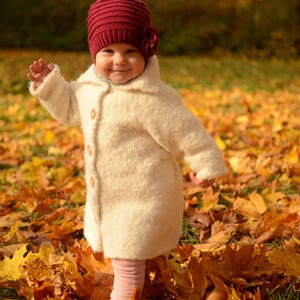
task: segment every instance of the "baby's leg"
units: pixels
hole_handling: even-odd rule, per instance
[[[145,261],[136,260],[132,260],[112,259],[112,263],[114,274],[114,283],[113,290],[111,296],[111,300],[121,300],[140,299],[141,297],[143,287],[144,283],[145,273]],[[136,295],[136,298],[133,296]]]

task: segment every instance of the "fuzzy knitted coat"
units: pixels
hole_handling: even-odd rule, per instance
[[[33,95],[38,97],[43,105],[53,117],[63,124],[82,126],[85,145],[85,166],[87,193],[84,223],[85,235],[94,251],[103,251],[106,257],[125,259],[146,259],[155,257],[176,247],[182,231],[182,217],[184,205],[182,190],[182,177],[175,158],[180,157],[184,158],[196,173],[198,178],[209,179],[224,175],[227,171],[220,152],[211,136],[207,134],[199,120],[183,106],[177,93],[160,80],[159,68],[157,59],[154,55],[141,76],[125,84],[114,84],[98,76],[93,65],[74,82],[66,83],[57,66],[46,78],[42,85],[35,90],[31,84],[30,90]]]

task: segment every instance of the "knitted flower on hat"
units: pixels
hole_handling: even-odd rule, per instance
[[[159,41],[157,29],[151,26],[150,12],[146,4],[139,0],[98,0],[90,6],[88,14],[88,39],[89,49],[93,60],[95,63],[96,54],[103,48],[114,43],[125,43],[133,46],[140,50],[146,61],[155,54],[158,49]]]

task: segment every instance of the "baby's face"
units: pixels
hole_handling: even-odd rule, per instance
[[[96,58],[96,69],[98,73],[102,76],[106,77],[114,83],[120,84],[125,83],[137,77],[142,74],[145,68],[145,60],[140,51],[133,46],[128,44],[120,43],[112,44],[102,49],[97,53]]]

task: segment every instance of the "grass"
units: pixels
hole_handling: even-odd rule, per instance
[[[26,298],[24,297],[20,297],[16,291],[12,289],[4,287],[0,287],[0,299],[3,300],[15,299],[16,300],[26,300]]]
[[[290,59],[278,59],[280,58],[254,60],[241,56],[237,57],[227,56],[210,57],[196,56],[192,57],[188,56],[159,57],[161,67],[162,79],[177,88],[184,88],[187,86],[191,86],[202,89],[211,89],[230,90],[238,87],[239,88],[251,92],[255,92],[259,90],[273,91],[277,89],[286,89],[290,91],[300,93],[300,60]],[[48,62],[56,62],[60,67],[67,80],[75,79],[90,65],[91,61],[89,54],[81,52],[55,52],[10,50],[0,50],[0,85],[4,93],[12,93],[14,94],[27,92],[27,85],[28,81],[26,76],[29,64],[34,60],[42,57]],[[75,64],[69,64],[71,60]]]
[[[183,230],[182,237],[180,241],[181,243],[186,244],[192,245],[200,243],[199,242],[199,231],[197,228],[193,227],[191,227],[188,223],[188,219],[186,216],[183,221]]]
[[[269,300],[299,300],[300,298],[300,293],[299,289],[298,292],[295,287],[295,284],[291,284],[282,292],[277,292],[277,289],[274,289],[270,291],[267,290],[267,296]]]
[[[230,90],[238,87],[239,88],[249,92],[255,92],[259,90],[272,91],[283,88],[295,92],[300,92],[300,61],[279,59],[275,58],[270,60],[264,59],[257,60],[240,57],[225,56],[223,57],[163,57],[161,60],[162,73],[165,80],[177,87],[181,88],[187,85],[199,85],[205,89],[213,89]]]

